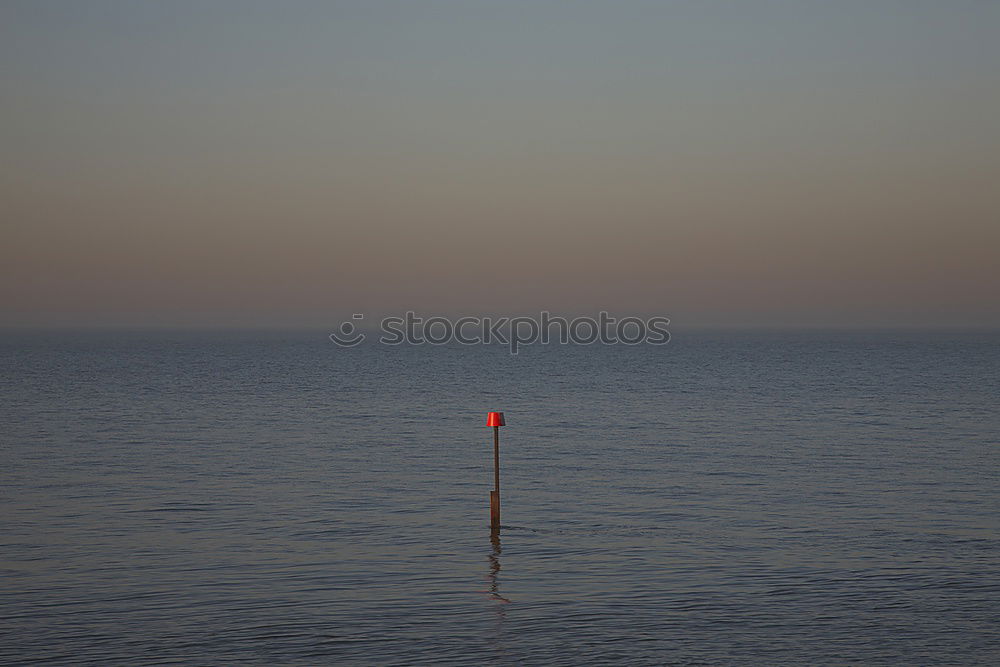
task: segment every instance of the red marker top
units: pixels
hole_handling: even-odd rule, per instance
[[[489,412],[487,419],[487,426],[491,426],[496,427],[505,425],[505,421],[503,412]]]

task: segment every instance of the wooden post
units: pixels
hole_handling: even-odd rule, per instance
[[[493,427],[494,431],[494,489],[490,494],[490,508],[491,530],[494,534],[498,532],[501,526],[500,519],[500,474],[499,451],[499,427],[505,425],[504,416],[502,412],[489,412],[487,418],[487,425]]]
[[[495,487],[490,496],[491,526],[491,531],[498,531],[500,527],[500,484],[499,461],[499,426],[494,426],[494,475]]]
[[[498,533],[500,528],[500,508],[499,493],[491,490],[490,495],[491,533]]]

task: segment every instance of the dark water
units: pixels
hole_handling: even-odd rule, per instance
[[[664,347],[530,347],[514,358],[500,347],[336,347],[321,334],[7,334],[0,340],[2,441],[0,661],[113,664],[996,664],[1000,659],[1000,335],[930,333],[684,334]],[[486,411],[503,409],[503,530],[493,542],[488,529],[488,493],[492,483],[492,441]]]

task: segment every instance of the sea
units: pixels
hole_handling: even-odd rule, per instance
[[[504,345],[334,345],[325,331],[8,331],[0,337],[0,665],[997,665],[1000,659],[1000,333],[985,331],[672,331],[667,345],[528,345],[513,356]],[[493,429],[485,426],[488,411],[504,411],[506,425],[500,429],[501,528],[489,530],[489,495],[493,485]]]

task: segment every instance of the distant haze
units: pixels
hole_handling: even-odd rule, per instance
[[[1000,326],[1000,3],[983,1],[768,2],[381,2],[67,2],[6,0],[0,7],[1,147],[0,326],[334,325],[349,313],[500,314],[552,312],[666,315],[679,325]]]

